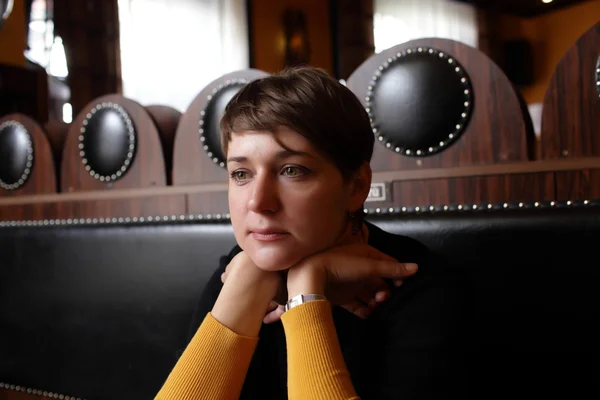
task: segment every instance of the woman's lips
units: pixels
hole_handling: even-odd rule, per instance
[[[281,240],[289,236],[289,233],[285,232],[277,231],[263,230],[257,231],[251,231],[251,235],[255,240],[263,242],[269,242]]]

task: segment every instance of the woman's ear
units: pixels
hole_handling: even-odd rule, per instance
[[[355,211],[363,207],[363,205],[368,196],[370,190],[372,177],[372,171],[369,162],[364,162],[363,164],[351,179],[351,187],[350,198],[348,206],[348,211]]]

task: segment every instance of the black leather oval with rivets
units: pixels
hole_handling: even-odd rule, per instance
[[[135,135],[135,131],[130,133],[126,122],[122,114],[112,107],[106,107],[96,111],[88,120],[82,142],[84,146],[85,155],[84,156],[92,170],[101,176],[110,176],[115,174],[125,166],[125,162],[128,158],[128,152],[135,153],[135,147],[130,150],[130,134]]]
[[[203,131],[202,135],[206,141],[201,142],[201,146],[208,146],[207,152],[212,153],[210,159],[217,158],[219,162],[225,162],[225,157],[222,149],[220,129],[220,121],[224,113],[226,107],[229,102],[239,91],[245,84],[241,83],[230,84],[220,89],[212,95],[204,111],[203,123],[200,127]]]
[[[0,131],[0,181],[5,185],[22,185],[29,175],[33,159],[33,150],[31,138],[27,130],[21,124],[2,124],[4,125]],[[19,182],[20,178],[24,181]]]
[[[420,156],[431,155],[441,151],[460,136],[468,122],[471,113],[465,108],[465,101],[470,101],[471,91],[468,79],[463,79],[466,75],[460,66],[458,74],[455,61],[442,53],[442,57],[435,53],[413,51],[388,64],[373,85],[370,102],[370,113],[377,136],[383,136],[384,140],[379,140],[384,144],[390,143],[387,147],[410,156]]]

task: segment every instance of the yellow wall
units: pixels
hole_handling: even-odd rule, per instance
[[[253,36],[252,41],[254,61],[254,67],[270,73],[278,72],[284,68],[284,57],[285,53],[284,40],[283,13],[286,8],[294,9],[303,11],[305,15],[310,47],[310,65],[322,68],[332,74],[332,53],[328,1],[320,0],[252,0],[252,12]]]
[[[3,26],[0,30],[0,63],[23,66],[25,63],[24,53],[25,47],[25,21],[24,0],[15,0],[12,12],[8,19],[4,22]]]
[[[593,0],[531,19],[523,19],[512,17],[502,17],[500,36],[504,39],[525,38],[531,42],[533,46],[534,72],[534,83],[522,89],[523,95],[527,103],[533,103],[542,102],[546,91],[547,85],[557,65],[565,53],[577,40],[583,34],[596,23],[600,21],[600,0]]]

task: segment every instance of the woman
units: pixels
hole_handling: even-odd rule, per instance
[[[310,399],[367,398],[446,398],[461,379],[454,379],[463,359],[452,326],[456,326],[459,295],[456,284],[438,259],[417,241],[387,233],[362,220],[362,208],[371,184],[370,162],[374,140],[367,114],[353,93],[320,70],[304,66],[249,83],[229,103],[221,123],[224,150],[230,175],[229,204],[232,224],[238,245],[223,261],[204,291],[193,326],[194,336],[157,397],[161,399],[212,398],[305,398]],[[288,300],[286,313],[278,304]]]

